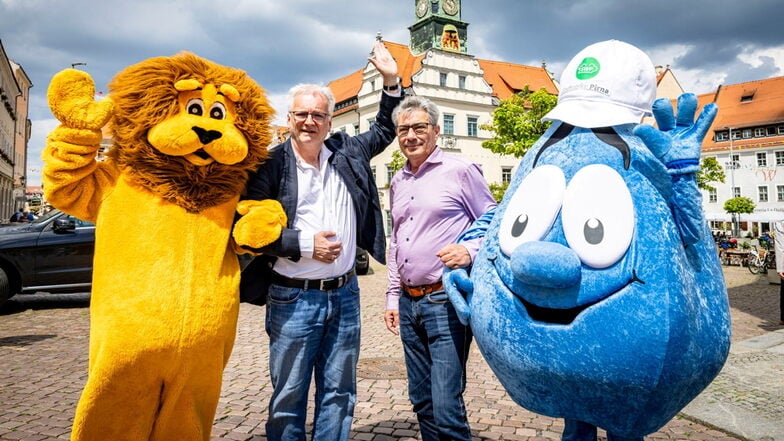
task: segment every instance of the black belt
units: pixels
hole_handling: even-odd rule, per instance
[[[272,283],[277,285],[291,288],[308,289],[317,289],[323,291],[338,289],[342,287],[356,275],[355,270],[353,269],[347,273],[337,277],[324,279],[308,279],[290,278],[273,271],[272,276]]]

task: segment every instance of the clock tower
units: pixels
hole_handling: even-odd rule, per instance
[[[409,27],[410,33],[410,48],[415,55],[422,53],[431,48],[460,53],[467,53],[467,23],[461,20],[461,0],[414,0],[415,23]]]

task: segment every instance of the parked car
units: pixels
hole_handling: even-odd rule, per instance
[[[0,305],[13,295],[43,291],[53,293],[89,291],[91,284],[95,234],[95,225],[66,214],[58,210],[53,210],[33,221],[0,227]]]

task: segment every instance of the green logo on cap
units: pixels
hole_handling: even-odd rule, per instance
[[[577,68],[576,73],[576,78],[580,80],[584,80],[592,78],[598,74],[600,70],[600,63],[595,58],[591,57],[585,57]]]

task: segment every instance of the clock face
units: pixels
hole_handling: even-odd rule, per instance
[[[419,0],[417,4],[416,5],[416,15],[419,17],[423,17],[427,11],[428,7],[428,0]]]
[[[454,15],[458,12],[459,8],[458,0],[444,0],[443,5],[443,11],[450,15]]]

